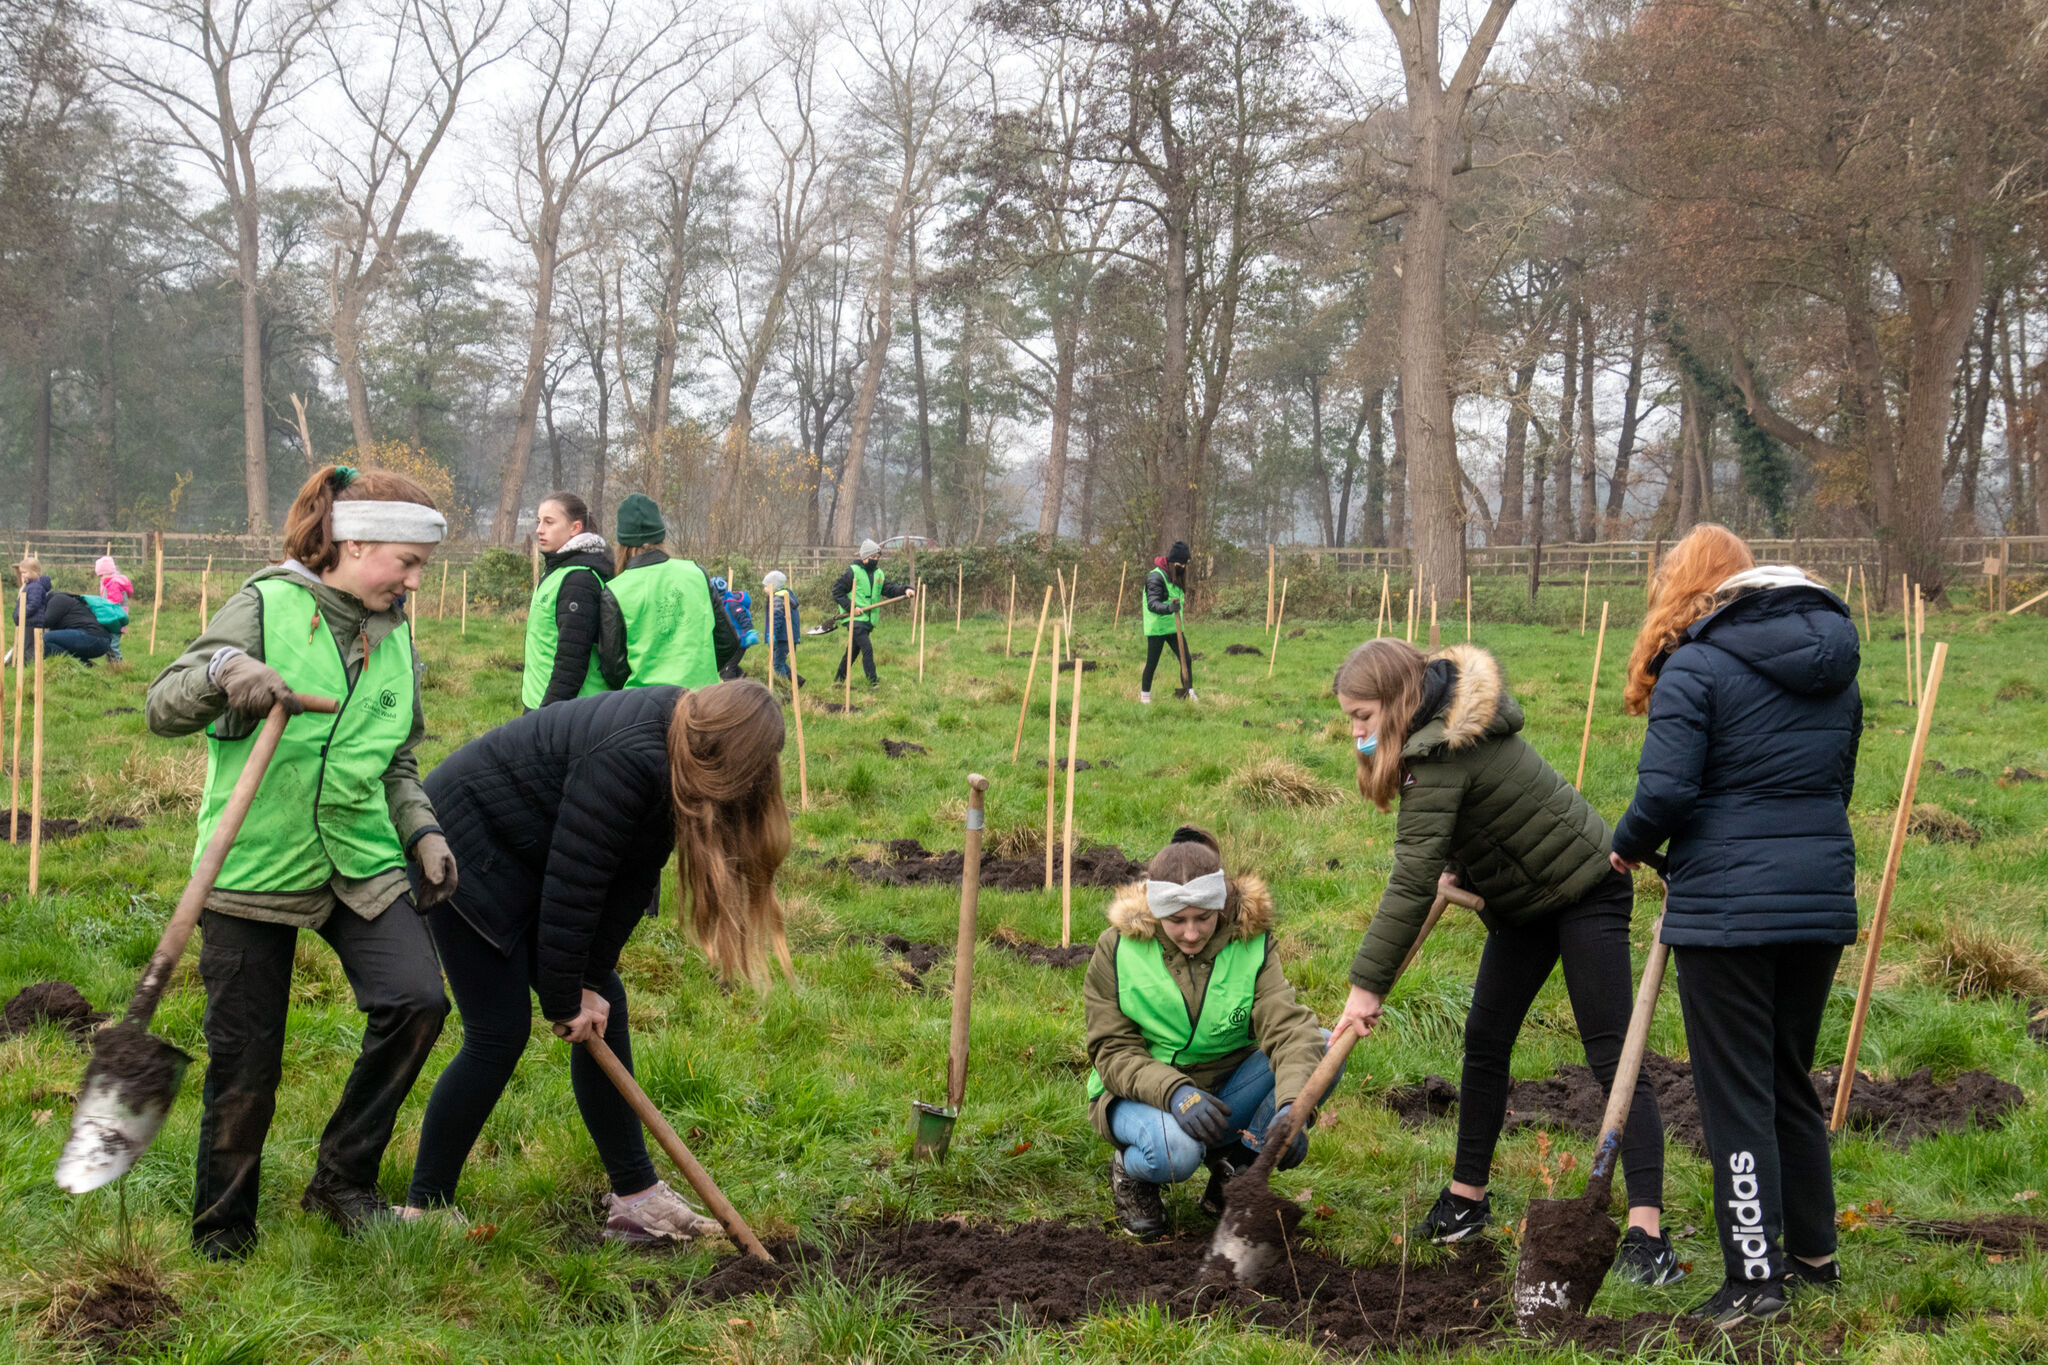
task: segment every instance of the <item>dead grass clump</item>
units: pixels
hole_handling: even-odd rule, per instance
[[[204,785],[207,758],[203,746],[148,747],[135,750],[114,773],[86,772],[83,779],[91,806],[97,813],[143,819],[162,813],[197,810]]]
[[[2040,699],[2042,694],[2039,686],[2029,678],[2019,675],[2012,675],[2003,681],[1995,694],[1995,699],[2001,702],[2024,701],[2035,701]]]
[[[1008,860],[1018,859],[1041,855],[1044,850],[1043,829],[1030,825],[1021,825],[989,830],[985,836],[984,850],[986,856]]]
[[[1934,803],[1918,803],[1913,807],[1907,826],[1907,833],[1922,835],[1934,843],[1962,843],[1974,846],[1982,839],[1982,832],[1967,819]]]
[[[1329,807],[1341,800],[1341,793],[1321,781],[1300,764],[1284,758],[1272,757],[1255,761],[1241,768],[1230,777],[1226,785],[1233,792],[1252,804],[1292,807]]]
[[[1994,930],[1952,921],[1933,942],[1934,954],[1927,966],[1934,983],[1944,985],[1960,998],[2011,995],[2025,997],[2048,992],[2048,973],[2039,964],[2033,947]]]

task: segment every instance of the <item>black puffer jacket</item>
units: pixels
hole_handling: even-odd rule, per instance
[[[571,1019],[579,1012],[582,987],[602,985],[650,901],[675,844],[666,733],[682,688],[654,686],[573,699],[530,712],[464,745],[434,770],[425,783],[462,873],[452,906],[482,937],[509,956],[538,918],[537,992],[543,1013],[551,1022]]]
[[[1846,605],[1829,591],[1780,573],[1775,586],[1745,590],[1690,628],[1683,642],[1658,662],[1635,796],[1613,835],[1615,853],[1632,862],[1669,841],[1669,890],[1661,939],[1674,946],[1745,947],[1787,942],[1854,943],[1857,931],[1854,842],[1847,816],[1862,725],[1859,638]]]

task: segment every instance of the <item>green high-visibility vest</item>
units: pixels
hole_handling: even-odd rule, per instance
[[[1149,607],[1150,597],[1149,592],[1145,595],[1142,615],[1144,636],[1176,635],[1176,619],[1174,613],[1156,614]],[[1175,607],[1181,606],[1185,598],[1184,590],[1173,582],[1164,569],[1155,568],[1151,572],[1162,577],[1168,598]]]
[[[851,598],[854,618],[872,626],[876,624],[877,614],[874,608],[884,599],[882,590],[885,582],[885,572],[879,568],[870,571],[857,561],[851,566],[853,578]]]
[[[535,589],[531,601],[526,634],[522,702],[529,710],[539,707],[546,692],[555,662],[559,643],[557,611],[560,592],[568,574],[587,571],[602,580],[589,565],[569,565],[551,571]],[[596,639],[593,635],[593,643],[584,680],[577,696],[586,696],[609,690],[598,666]]]
[[[303,893],[324,887],[335,873],[362,880],[405,865],[404,849],[389,812],[383,778],[394,756],[409,738],[414,718],[414,658],[409,623],[402,623],[377,644],[350,687],[341,650],[309,589],[284,578],[268,578],[254,585],[261,601],[264,661],[298,691],[342,699],[339,715],[307,713],[291,718],[216,884],[222,890],[261,893]],[[194,855],[195,868],[252,748],[255,733],[237,740],[220,739],[209,726],[207,775]]]
[[[690,560],[671,558],[655,564],[625,569],[608,585],[625,618],[630,676],[627,687],[675,685],[693,688],[712,686],[719,681],[713,638],[714,626],[708,578],[700,567]]]
[[[1266,958],[1267,935],[1231,941],[1214,957],[1198,1020],[1189,1022],[1185,996],[1165,964],[1161,941],[1119,938],[1116,957],[1119,1009],[1141,1028],[1152,1058],[1178,1066],[1195,1066],[1220,1059],[1253,1044],[1251,1025],[1257,977]],[[1086,1091],[1091,1102],[1105,1091],[1099,1075],[1091,1069]]]

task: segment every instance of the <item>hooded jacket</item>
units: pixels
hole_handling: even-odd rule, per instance
[[[562,580],[556,598],[557,646],[540,707],[579,696],[587,677],[594,652],[600,648],[603,587],[614,575],[615,563],[602,537],[586,531],[566,542],[561,549],[543,555],[543,577],[565,567],[590,568],[597,576],[596,581],[583,574],[571,574]],[[622,649],[618,658],[608,661],[615,671],[624,672],[625,662]]]
[[[1856,937],[1855,852],[1848,816],[1862,725],[1859,637],[1846,605],[1831,592],[1784,571],[1760,569],[1723,585],[1729,600],[1691,627],[1677,646],[1650,665],[1657,674],[1634,799],[1615,830],[1614,851],[1632,862],[1669,841],[1668,896],[1661,940],[1673,946],[1746,947],[1785,942],[1853,943]]]
[[[1179,986],[1191,1021],[1199,1017],[1214,961],[1227,943],[1253,939],[1271,930],[1274,917],[1273,899],[1261,878],[1247,876],[1230,879],[1237,905],[1223,912],[1216,931],[1200,952],[1186,956],[1160,929],[1140,881],[1119,889],[1106,912],[1110,925],[1099,937],[1083,983],[1087,1052],[1106,1089],[1090,1105],[1090,1122],[1105,1140],[1114,1141],[1107,1118],[1110,1103],[1127,1098],[1164,1109],[1175,1088],[1187,1082],[1213,1093],[1256,1048],[1248,1047],[1212,1062],[1185,1069],[1152,1058],[1143,1031],[1118,1006],[1117,950],[1120,939],[1161,940],[1164,965]],[[1271,938],[1256,979],[1250,1028],[1257,1050],[1265,1052],[1275,1073],[1275,1107],[1291,1102],[1324,1054],[1325,1046],[1314,1011],[1297,1002]]]
[[[1524,713],[1507,691],[1496,659],[1473,645],[1456,645],[1435,656],[1456,669],[1444,700],[1429,718],[1411,732],[1401,752],[1408,775],[1399,799],[1393,869],[1350,971],[1352,984],[1379,994],[1388,991],[1434,900],[1439,875],[1448,868],[1487,903],[1481,919],[1489,926],[1519,927],[1581,901],[1608,874],[1609,829],[1600,814],[1521,737]]]

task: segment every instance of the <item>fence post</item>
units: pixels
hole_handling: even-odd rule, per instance
[[[1532,605],[1537,601],[1540,582],[1542,551],[1543,542],[1540,535],[1531,547],[1528,592],[1529,599]]]

